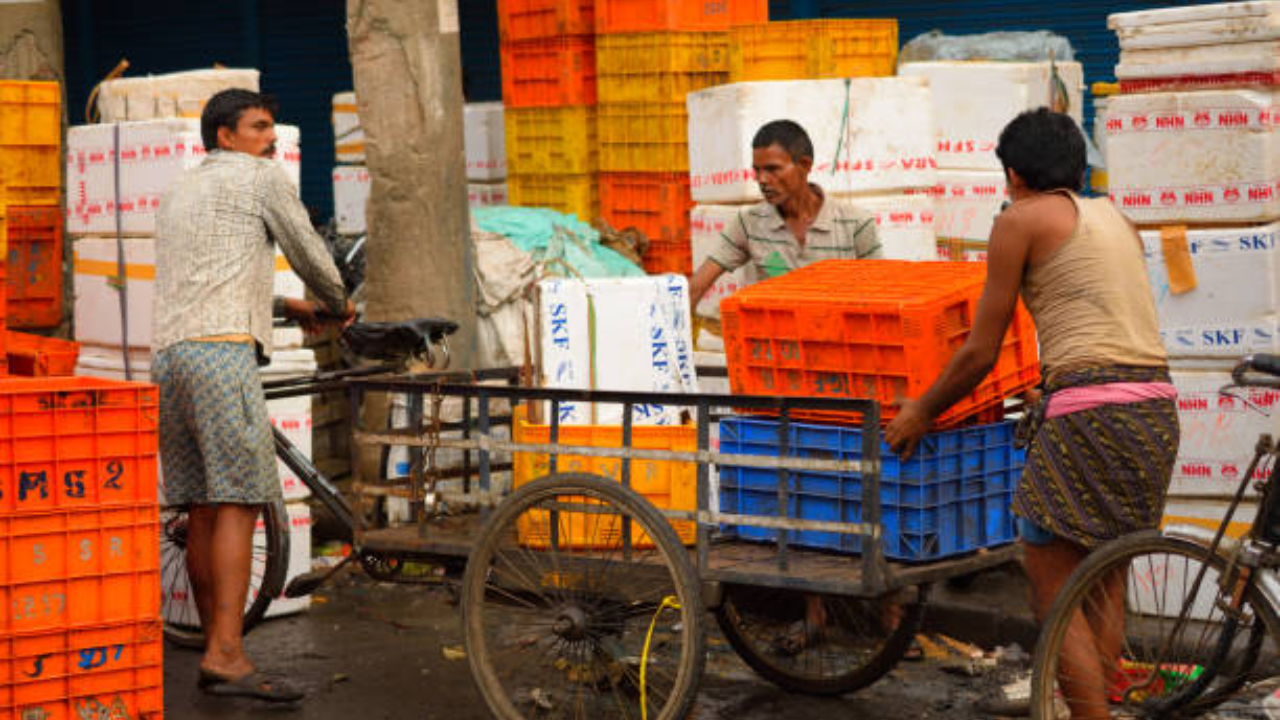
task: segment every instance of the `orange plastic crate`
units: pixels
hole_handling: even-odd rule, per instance
[[[689,212],[694,206],[690,193],[690,182],[688,173],[601,173],[599,177],[601,214],[616,229],[636,228],[652,241],[689,244],[691,235]]]
[[[141,504],[0,517],[0,599],[7,610],[0,619],[0,635],[79,628],[103,623],[141,621],[159,618],[159,505],[154,499],[148,504]]]
[[[498,14],[500,39],[504,42],[544,38],[567,35],[594,35],[594,14],[595,0],[498,0]]]
[[[0,381],[0,517],[16,513],[41,512],[157,502],[157,448],[158,394],[156,386],[82,377],[55,378],[7,378]]]
[[[642,259],[645,271],[650,274],[674,273],[688,276],[692,274],[692,261],[691,244],[688,240],[668,242],[660,241],[651,241]]]
[[[631,488],[661,509],[697,510],[696,464],[691,462],[633,460],[631,466]],[[621,546],[622,522],[619,516],[564,512],[560,519],[560,543],[578,549],[607,549]],[[696,427],[692,424],[677,426],[635,426],[630,447],[679,451],[696,451]],[[622,441],[622,427],[611,425],[574,426],[561,425],[557,440],[561,445],[618,448]],[[621,481],[621,462],[615,459],[571,455],[567,453],[557,457],[557,471],[562,473],[585,472]],[[531,509],[517,520],[517,536],[523,546],[548,549],[551,543],[549,512]],[[541,453],[515,453],[513,460],[513,487],[518,488],[550,473],[550,455]],[[513,438],[516,443],[550,443],[550,425],[528,423],[526,407],[520,405],[513,413]],[[696,538],[696,525],[691,521],[671,520],[672,525],[683,543],[692,544]],[[634,547],[653,548],[653,540],[638,527],[632,533]],[[565,496],[561,502],[589,502],[584,498]]]
[[[30,377],[49,377],[70,376],[74,374],[81,344],[73,341],[30,334],[9,331],[4,333],[4,351],[8,358],[9,371],[15,376]]]
[[[163,642],[160,622],[154,621],[104,626],[0,639],[0,720],[72,720],[117,718],[135,720],[160,720],[163,716]]]
[[[549,107],[571,105],[595,105],[597,97],[594,36],[574,36],[502,44],[500,52],[504,105],[511,108],[532,107]]]
[[[63,235],[62,214],[58,206],[10,206],[7,211],[7,292],[6,319],[8,327],[21,328],[54,327],[63,321]]]
[[[890,420],[903,401],[921,396],[968,336],[986,276],[986,264],[871,260],[829,260],[742,289],[721,302],[721,320],[731,387],[734,393],[789,396],[871,398],[882,403],[882,420]],[[942,414],[935,427],[942,429],[954,426],[1035,385],[1040,377],[1034,324],[1020,303],[994,368],[973,393]],[[833,421],[855,421],[854,413],[798,412],[797,417]]]
[[[610,33],[685,30],[725,30],[734,25],[768,22],[768,0],[597,0],[595,15],[597,33]]]

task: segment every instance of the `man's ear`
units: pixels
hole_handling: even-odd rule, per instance
[[[1018,175],[1016,171],[1011,168],[1005,168],[1004,172],[1005,172],[1007,186],[1011,189],[1016,187],[1020,188],[1025,186],[1024,180]]]
[[[230,127],[222,126],[217,129],[218,150],[230,150],[233,146],[233,139],[234,132]]]
[[[813,165],[813,158],[809,157],[802,157],[795,162],[803,171],[806,175],[811,172]]]

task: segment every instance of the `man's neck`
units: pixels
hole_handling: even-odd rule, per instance
[[[804,193],[776,207],[782,218],[788,220],[795,218],[812,218],[816,216],[823,203],[823,197],[813,190],[813,186],[806,186]]]

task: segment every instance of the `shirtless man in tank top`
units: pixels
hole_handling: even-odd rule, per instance
[[[1029,442],[1027,462],[1012,504],[1022,539],[1035,614],[1042,622],[1062,584],[1090,551],[1113,537],[1158,526],[1178,447],[1179,431],[1175,402],[1138,234],[1109,200],[1079,198],[1086,161],[1083,135],[1070,117],[1043,109],[1020,114],[1003,131],[996,151],[1004,166],[1012,203],[996,220],[989,240],[988,275],[970,335],[935,382],[921,397],[907,402],[885,432],[889,446],[907,458],[940,413],[971,392],[994,366],[1020,294],[1037,325],[1045,393],[1018,431]],[[1079,618],[1060,659],[1059,682],[1075,720],[1108,719],[1107,684],[1123,640],[1124,594],[1121,586],[1104,617]]]

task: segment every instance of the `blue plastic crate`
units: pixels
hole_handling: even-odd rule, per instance
[[[903,462],[881,441],[880,503],[885,557],[905,561],[932,560],[1008,543],[1016,538],[1010,503],[1026,454],[1013,446],[1014,422],[1005,422],[927,434],[910,460]],[[789,475],[787,516],[814,521],[862,522],[862,477],[851,473],[794,472]],[[720,466],[720,511],[731,514],[779,516],[777,470]],[[862,455],[862,430],[849,427],[792,422],[789,428],[789,457],[858,460]],[[768,418],[729,417],[720,422],[720,450],[725,453],[777,457],[779,422]],[[788,542],[800,546],[857,553],[862,549],[860,536],[814,531],[790,531]],[[747,540],[774,541],[776,530],[747,526],[727,526],[725,530]]]

